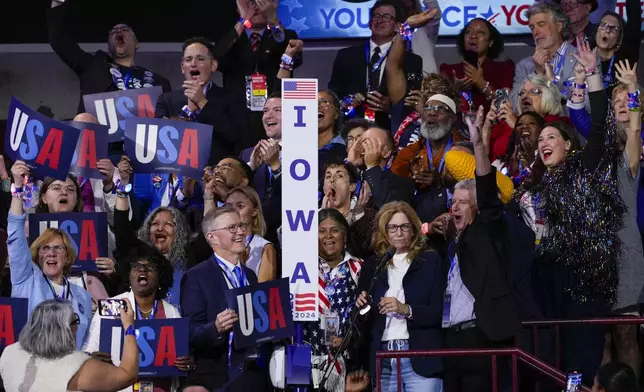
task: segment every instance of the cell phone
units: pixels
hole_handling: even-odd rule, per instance
[[[578,371],[571,371],[567,373],[566,392],[578,392],[582,390],[582,373]]]
[[[495,92],[495,106],[497,110],[499,110],[501,105],[508,100],[509,95],[507,89],[497,89]]]
[[[476,52],[468,50],[465,50],[463,56],[465,61],[471,65],[476,68],[478,68],[478,56]]]
[[[423,74],[421,73],[409,73],[407,76],[407,88],[408,92],[410,91],[417,90],[421,90],[423,78]]]
[[[121,313],[120,314],[121,309],[127,311],[127,304],[125,300],[119,299],[104,299],[98,301],[98,308],[100,316],[113,317],[119,317]]]

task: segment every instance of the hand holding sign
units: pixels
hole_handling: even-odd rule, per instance
[[[115,172],[115,168],[113,164],[110,159],[104,158],[106,159],[101,159],[97,161],[97,170],[105,177],[103,180],[104,191],[110,191],[113,185],[113,177]]]
[[[105,275],[111,275],[115,273],[115,262],[111,258],[105,257],[98,257],[96,260],[96,264],[99,271],[100,272]]]
[[[21,186],[24,182],[24,178],[29,176],[30,172],[29,168],[24,161],[18,160],[12,165],[11,172],[14,183],[17,187]]]
[[[222,312],[218,314],[215,321],[215,325],[219,333],[224,333],[232,329],[233,325],[239,320],[236,311],[229,309],[227,309]]]
[[[130,163],[129,157],[123,155],[117,166],[121,180],[121,185],[125,185],[129,184],[130,178],[133,171],[132,167]]]

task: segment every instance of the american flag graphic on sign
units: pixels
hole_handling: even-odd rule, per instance
[[[315,81],[283,81],[283,99],[317,99],[316,85]]]
[[[304,293],[300,294],[295,294],[295,300],[294,307],[296,312],[300,312],[315,311],[316,300],[315,297],[315,293]]]

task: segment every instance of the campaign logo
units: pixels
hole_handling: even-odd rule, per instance
[[[228,307],[237,311],[239,322],[234,324],[234,337],[236,349],[251,346],[270,341],[276,341],[293,337],[293,320],[289,305],[289,284],[288,277],[253,285],[225,291]]]
[[[175,366],[177,358],[189,355],[188,342],[188,336],[189,318],[174,318],[168,319],[136,320],[136,339],[139,350],[139,377],[171,377],[186,375]],[[100,323],[100,338],[99,351],[111,354],[112,360],[115,366],[119,366],[123,351],[123,329],[120,319],[101,318]]]
[[[125,128],[125,120],[136,117],[153,118],[157,101],[162,93],[162,88],[159,86],[139,89],[123,90],[112,92],[84,95],[83,100],[86,111],[96,116],[100,124],[108,126],[108,140],[110,143],[123,141]]]
[[[18,339],[20,333],[26,324],[28,319],[28,299],[24,298],[8,298],[4,297],[0,299],[0,355],[6,347],[15,343]]]
[[[160,119],[134,118],[126,120],[125,143],[125,150],[130,157],[133,168],[137,173],[179,173],[194,178],[200,178],[204,167],[209,159],[213,129],[212,125],[191,122]]]
[[[40,177],[51,177],[62,180],[67,177],[79,136],[80,130],[49,118],[29,108],[14,97],[12,97],[9,110],[9,114],[5,136],[5,152],[13,161],[22,160]]]
[[[105,125],[73,121],[67,124],[81,131],[81,135],[76,146],[72,160],[70,171],[71,174],[88,178],[102,179],[104,177],[97,168],[97,161],[104,158],[108,158],[108,129]]]
[[[108,229],[107,216],[105,212],[84,213],[78,212],[70,213],[57,213],[53,214],[41,213],[29,214],[29,242],[32,243],[48,228],[55,228],[65,231],[70,237],[76,252],[77,257],[72,267],[72,272],[83,271],[96,271],[97,267],[95,262],[98,257],[108,257],[107,234]]]

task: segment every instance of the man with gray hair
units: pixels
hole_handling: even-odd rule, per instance
[[[532,73],[549,77],[559,88],[563,95],[567,97],[567,91],[572,89],[570,84],[574,78],[574,68],[576,64],[576,60],[573,55],[577,53],[577,49],[565,40],[569,24],[569,18],[559,5],[543,2],[539,2],[530,7],[527,12],[529,26],[536,45],[534,54],[521,60],[516,66],[513,86],[510,97],[511,103],[516,108],[518,104],[518,95],[526,76]]]

